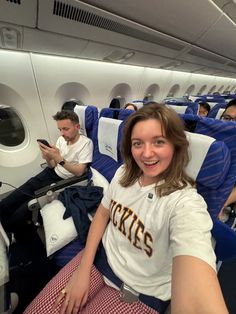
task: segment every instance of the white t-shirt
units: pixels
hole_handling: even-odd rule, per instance
[[[212,222],[207,210],[206,204],[204,200],[197,192],[195,188],[189,187],[174,192],[167,196],[158,197],[155,191],[155,184],[144,187],[140,187],[138,182],[127,188],[122,187],[119,182],[123,168],[122,165],[117,171],[109,187],[102,200],[103,207],[110,209],[110,221],[104,234],[103,239],[103,244],[106,251],[108,262],[115,274],[124,282],[138,292],[157,297],[163,300],[169,300],[171,297],[171,283],[172,261],[173,257],[180,255],[188,255],[200,258],[206,262],[215,269],[215,256],[211,242],[211,234]]]
[[[72,164],[82,164],[89,163],[92,161],[93,151],[93,144],[91,140],[85,136],[81,134],[77,142],[71,145],[67,145],[67,142],[61,135],[58,139],[56,143],[56,147],[60,150],[61,155],[64,159]],[[66,179],[74,176],[73,174],[68,171],[63,167],[60,165],[58,163],[54,169],[57,175],[64,179]]]

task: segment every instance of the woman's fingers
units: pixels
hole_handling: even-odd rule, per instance
[[[55,309],[59,304],[63,298],[65,298],[66,291],[64,290],[66,289],[62,289],[59,294],[59,295],[56,300],[53,307],[53,310],[55,310]]]

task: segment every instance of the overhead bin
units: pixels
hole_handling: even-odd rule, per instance
[[[182,41],[131,21],[106,11],[80,1],[72,0],[55,1],[39,1],[38,28],[43,30],[89,40],[94,42],[98,42],[131,49],[152,53],[158,55],[172,58],[176,56],[188,45]]]
[[[0,3],[0,21],[5,22],[11,23],[23,26],[32,27],[36,27],[37,22],[36,17],[37,19],[37,0],[1,0]]]

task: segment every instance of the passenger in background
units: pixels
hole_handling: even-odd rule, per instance
[[[208,114],[211,108],[209,104],[206,102],[200,102],[199,105],[199,115],[203,117],[207,117]]]
[[[228,121],[232,121],[236,122],[236,99],[234,99],[230,101],[229,102],[225,108],[224,112],[223,113],[220,118],[222,120]]]
[[[236,185],[232,190],[229,196],[224,205],[224,206],[219,214],[219,218],[220,220],[226,222],[229,217],[229,213],[231,212],[231,208],[227,206],[231,205],[236,202]],[[220,119],[225,121],[229,121],[236,122],[236,99],[232,99],[227,105]],[[235,181],[236,183],[236,179],[235,177]]]
[[[194,187],[194,182],[185,172],[185,167],[188,161],[188,144],[182,122],[176,113],[170,108],[154,103],[150,103],[132,114],[127,120],[123,134],[122,149],[124,164],[117,171],[97,211],[90,228],[85,249],[81,252],[69,263],[52,280],[26,310],[24,314],[43,313],[75,314],[80,313],[112,313],[163,314],[171,298],[171,313],[193,313],[224,314],[228,313],[226,309],[215,271],[215,257],[211,242],[212,221],[207,211],[207,205]]]
[[[63,179],[81,175],[85,172],[88,163],[92,162],[93,146],[92,141],[88,138],[80,134],[79,118],[73,111],[62,111],[56,113],[53,117],[61,134],[56,143],[56,145],[52,145],[49,147],[39,142],[39,147],[42,153],[42,157],[46,160],[48,166],[41,172],[30,179],[0,202],[0,220],[4,228],[8,232],[13,232],[24,233],[24,228],[28,218],[30,218],[30,213],[28,209],[28,204],[29,200],[34,199],[34,191]]]
[[[61,110],[70,110],[74,111],[74,109],[76,105],[79,106],[85,106],[83,102],[80,100],[69,100],[64,103],[63,104]]]
[[[127,103],[124,107],[124,109],[127,109],[137,111],[138,110],[137,106],[131,103]]]

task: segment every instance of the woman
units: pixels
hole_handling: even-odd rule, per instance
[[[185,173],[184,169],[188,161],[188,144],[181,120],[173,110],[164,106],[153,103],[143,107],[129,117],[125,126],[122,145],[124,164],[116,173],[98,209],[91,225],[85,249],[67,265],[46,287],[27,309],[24,313],[58,313],[62,314],[93,313],[132,313],[145,314],[163,313],[171,298],[172,313],[190,314],[194,313],[223,314],[227,313],[215,271],[215,257],[211,244],[211,232],[212,224],[204,200],[196,191],[193,180]]]

